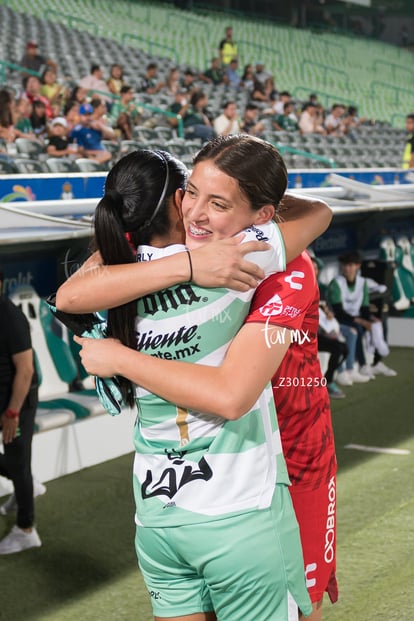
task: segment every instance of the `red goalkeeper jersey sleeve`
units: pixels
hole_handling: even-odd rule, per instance
[[[272,379],[273,390],[283,447],[289,475],[293,485],[299,485],[306,489],[314,489],[327,482],[336,470],[336,462],[329,396],[319,362],[317,345],[319,292],[313,267],[309,254],[305,252],[287,265],[286,271],[275,274],[265,279],[257,289],[246,321],[264,323],[263,334],[269,348],[278,340],[286,338],[290,329],[292,342],[278,370]]]

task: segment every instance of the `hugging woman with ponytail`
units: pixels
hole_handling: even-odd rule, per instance
[[[306,590],[299,534],[287,486],[288,480],[269,381],[290,343],[266,347],[261,324],[243,324],[254,291],[248,284],[285,268],[285,262],[300,253],[330,222],[329,210],[323,203],[292,197],[286,198],[286,221],[277,226],[272,219],[281,207],[287,184],[286,167],[278,152],[269,144],[249,136],[232,136],[208,142],[196,156],[193,171],[185,187],[173,187],[170,155],[155,151],[150,158],[162,177],[154,204],[157,208],[165,186],[165,200],[152,219],[145,207],[149,196],[141,187],[148,181],[149,171],[132,173],[130,162],[121,160],[108,175],[106,194],[96,209],[96,242],[104,268],[94,258],[82,274],[73,276],[58,291],[57,306],[68,312],[86,312],[112,306],[108,319],[112,339],[97,341],[79,338],[85,368],[100,376],[119,375],[131,381],[140,412],[134,430],[134,489],[136,505],[136,551],[149,592],[160,596],[152,599],[155,618],[194,621],[268,620],[287,621],[290,602],[308,615],[312,607]],[[261,266],[256,273],[247,275],[249,263],[237,256],[238,273],[230,287],[199,288],[199,267],[215,276],[215,262],[209,270],[198,254],[209,248],[222,259],[229,249],[238,252],[244,247],[257,251],[252,258]],[[118,261],[109,246],[121,244],[124,265],[108,266]],[[128,242],[137,247],[141,278],[129,264],[135,259]],[[145,169],[145,152],[136,152],[133,163]],[[135,321],[129,320],[129,302],[135,299]],[[191,273],[187,250],[190,254],[195,282],[188,282]],[[156,229],[163,216],[168,229]],[[165,276],[164,266],[174,262]],[[227,371],[221,371],[226,354]]]

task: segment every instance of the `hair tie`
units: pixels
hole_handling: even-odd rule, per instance
[[[121,204],[123,204],[123,196],[115,189],[109,189],[105,191],[104,198],[107,197],[114,201],[115,202]]]
[[[140,228],[148,227],[152,223],[160,209],[165,199],[165,198],[169,183],[169,168],[167,160],[161,151],[153,151],[164,161],[166,169],[166,173],[163,190],[162,191],[158,202],[150,218],[147,219]]]

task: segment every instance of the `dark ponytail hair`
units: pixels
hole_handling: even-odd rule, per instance
[[[270,204],[274,206],[277,212],[287,187],[288,178],[286,166],[282,157],[276,148],[271,144],[259,138],[244,134],[228,136],[219,136],[206,143],[193,159],[193,165],[206,160],[212,160],[217,168],[237,181],[240,189],[248,200],[253,210],[258,210],[265,205]]]
[[[104,264],[109,265],[135,262],[134,248],[141,244],[150,243],[153,236],[169,233],[170,225],[167,206],[169,198],[179,189],[185,189],[187,178],[187,169],[181,162],[165,151],[137,150],[120,159],[109,172],[105,184],[105,192],[95,211],[95,247],[100,252]],[[123,344],[133,349],[137,347],[135,325],[137,309],[136,300],[108,310],[107,325],[108,336],[119,339]],[[119,380],[124,400],[131,407],[134,403],[134,391],[130,381],[120,376]]]

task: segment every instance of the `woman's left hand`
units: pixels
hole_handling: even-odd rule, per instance
[[[95,375],[101,377],[111,377],[118,374],[117,362],[122,355],[124,347],[120,341],[112,338],[96,339],[91,338],[74,336],[74,341],[79,344],[82,348],[79,353],[83,366],[90,375]]]

